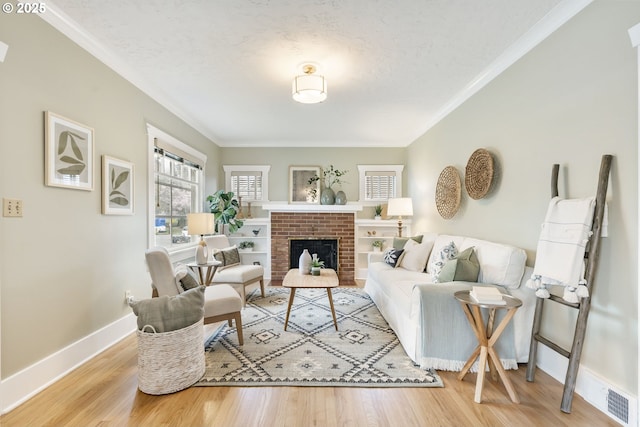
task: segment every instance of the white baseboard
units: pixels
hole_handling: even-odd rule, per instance
[[[638,401],[637,396],[633,396],[622,390],[617,386],[609,383],[603,378],[581,365],[579,369],[576,383],[575,392],[599,410],[624,426],[638,426]],[[537,363],[537,367],[545,372],[564,385],[568,364],[568,359],[545,346],[541,344],[538,346]],[[609,409],[609,402],[608,397],[611,390],[628,402],[628,418],[626,422],[613,414]],[[561,393],[557,396],[558,410],[560,410],[562,395]]]
[[[0,382],[0,410],[2,414],[10,411],[87,361],[132,333],[136,328],[136,316],[131,313],[123,317],[30,366]]]

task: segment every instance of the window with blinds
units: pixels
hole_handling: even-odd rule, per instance
[[[365,173],[365,200],[385,200],[396,197],[396,177],[395,172],[375,171],[369,171]]]
[[[268,194],[268,184],[270,165],[222,165],[225,172],[225,187],[227,191],[231,191],[244,202],[254,202],[263,203],[269,201]]]
[[[361,202],[371,202],[371,204],[376,204],[381,202],[385,202],[390,198],[402,197],[402,172],[405,165],[358,165],[359,177],[359,194]]]
[[[258,201],[263,199],[263,186],[262,173],[257,171],[252,172],[235,171],[231,173],[231,181],[230,186],[232,191],[238,196],[247,201]]]
[[[202,166],[176,154],[155,146],[154,151],[155,218],[155,245],[170,248],[192,242],[187,232],[187,214],[196,211],[196,207],[202,204]]]

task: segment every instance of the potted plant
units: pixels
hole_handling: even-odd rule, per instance
[[[381,240],[376,240],[372,242],[373,250],[375,252],[380,252],[382,249],[384,242]]]
[[[214,215],[216,226],[216,232],[224,234],[226,224],[228,233],[234,233],[243,226],[243,221],[237,218],[239,207],[238,201],[234,197],[234,192],[226,192],[223,190],[219,190],[212,195],[208,196],[206,200],[210,203],[210,210]]]
[[[321,204],[330,205],[334,204],[336,196],[332,185],[340,185],[347,182],[341,178],[349,171],[336,169],[332,164],[328,167],[324,167],[322,171],[322,175],[324,183],[324,188],[321,193],[320,202]],[[308,184],[313,184],[321,178],[317,175],[312,177],[308,180]],[[340,198],[346,203],[346,197],[343,192]]]
[[[379,204],[375,206],[374,211],[375,209],[375,214],[374,219],[377,220],[381,220],[382,216],[381,218],[382,210],[383,210],[382,205]]]
[[[320,275],[320,271],[324,266],[324,261],[319,260],[316,255],[311,261],[311,275],[315,276],[319,276]]]
[[[246,252],[253,251],[254,245],[255,247],[255,242],[251,241],[241,241],[238,245],[238,249],[241,251]]]

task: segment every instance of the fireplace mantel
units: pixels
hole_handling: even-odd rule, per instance
[[[332,205],[310,204],[301,203],[299,204],[291,204],[284,202],[275,202],[262,205],[262,209],[273,212],[334,212],[345,213],[362,211],[364,205],[357,203],[348,203],[344,205]]]

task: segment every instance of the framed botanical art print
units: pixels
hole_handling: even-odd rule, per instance
[[[93,190],[93,177],[94,133],[93,129],[48,111],[45,114],[45,185],[91,191]]]
[[[132,163],[105,155],[102,156],[102,213],[106,215],[129,215],[133,214],[134,187],[134,165]]]
[[[318,166],[289,166],[289,203],[308,204],[318,204],[320,197],[320,182],[319,178],[321,168]]]

